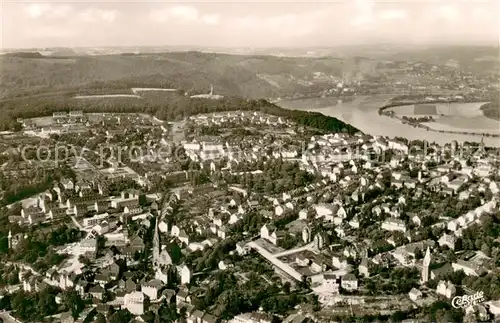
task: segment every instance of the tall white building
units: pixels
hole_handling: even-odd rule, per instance
[[[8,249],[11,249],[12,247],[12,234],[11,230],[9,230],[8,237]]]
[[[189,284],[191,279],[191,272],[189,268],[185,265],[183,265],[180,272],[181,274],[181,283],[182,285]]]
[[[155,224],[153,242],[152,255],[153,261],[153,265],[155,268],[159,266],[160,254],[160,245],[158,229],[158,223],[160,220],[160,218],[156,216]]]
[[[147,308],[147,304],[148,300],[146,295],[143,292],[137,291],[124,295],[124,307],[126,307],[129,312],[134,315],[143,315],[145,311],[146,313]]]
[[[431,260],[430,248],[428,247],[424,258],[423,261],[422,273],[421,278],[421,282],[423,283],[427,283],[429,280],[429,267]]]

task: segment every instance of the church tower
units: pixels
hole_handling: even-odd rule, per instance
[[[9,230],[8,239],[8,249],[11,249],[12,247],[12,235],[11,230]]]
[[[153,255],[152,253],[153,259],[153,266],[155,266],[155,267],[159,264],[160,254],[160,244],[158,230],[158,226],[160,219],[159,217],[156,217],[155,222],[154,234],[153,239]]]
[[[429,247],[428,247],[424,258],[423,261],[422,273],[421,278],[421,282],[423,283],[427,283],[429,279],[429,267],[431,260],[431,255]]]
[[[480,154],[485,154],[486,152],[484,141],[484,134],[481,138],[481,141],[479,145],[478,152]]]

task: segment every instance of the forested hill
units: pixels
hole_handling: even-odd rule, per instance
[[[199,99],[193,99],[182,95],[173,95],[166,98],[158,97],[140,99],[126,98],[79,100],[69,97],[54,96],[50,97],[30,97],[0,101],[1,130],[19,130],[19,124],[16,122],[17,118],[27,118],[52,115],[52,112],[76,110],[82,110],[86,112],[144,113],[151,114],[162,120],[171,121],[179,120],[191,115],[205,113],[240,110],[247,111],[257,111],[286,118],[304,126],[330,132],[346,132],[352,134],[359,130],[333,117],[314,112],[284,109],[266,100],[248,100],[236,97],[229,97],[221,100]]]
[[[2,75],[0,87],[0,98],[22,95],[72,89],[79,93],[89,87],[101,90],[104,95],[116,90],[129,91],[131,87],[148,87],[181,88],[191,93],[208,93],[212,84],[216,93],[227,96],[234,95],[253,99],[282,97],[296,93],[314,93],[334,87],[334,78],[340,79],[342,72],[342,60],[334,58],[297,58],[266,56],[253,56],[192,52],[170,52],[172,53],[84,56],[44,56],[38,53],[13,53],[0,56],[0,71]],[[325,75],[320,78],[314,76],[317,71]]]
[[[37,52],[14,52],[12,53],[8,53],[4,54],[4,57],[9,57],[26,58],[33,58],[35,59],[44,57],[41,53]]]

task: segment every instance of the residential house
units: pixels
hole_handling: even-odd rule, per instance
[[[299,211],[299,219],[303,220],[307,220],[313,217],[316,213],[315,209],[313,208],[306,208]]]
[[[143,239],[140,236],[136,235],[130,241],[129,247],[133,253],[138,252],[138,251],[141,252],[144,250],[145,246]]]
[[[323,276],[323,284],[322,284],[325,288],[327,290],[332,293],[338,293],[339,291],[340,284],[339,282],[339,278],[333,273],[324,273]]]
[[[438,284],[436,289],[436,293],[442,295],[447,298],[450,299],[455,296],[456,290],[456,289],[453,283],[449,281],[447,281],[441,280]]]
[[[227,238],[229,229],[228,231],[227,227],[223,226],[224,227],[219,228],[217,232],[217,236],[223,240]]]
[[[184,230],[180,230],[178,237],[179,241],[186,244],[187,245],[189,245],[189,237],[185,231]]]
[[[236,243],[236,249],[237,253],[241,256],[246,255],[248,252],[248,248],[245,243],[240,241],[241,242]]]
[[[187,319],[187,323],[202,323],[203,315],[204,317],[205,313],[199,310],[195,310],[194,312],[190,314],[190,315]]]
[[[156,279],[154,279],[142,284],[141,289],[142,292],[149,297],[149,299],[153,301],[157,299],[158,299],[159,293],[160,290],[163,285],[163,281]]]
[[[94,257],[96,255],[97,251],[97,239],[93,238],[89,238],[91,239],[84,239],[79,242],[79,248],[80,254],[87,255],[91,255],[89,256]]]
[[[35,225],[39,224],[44,221],[45,221],[46,217],[44,213],[43,212],[40,212],[36,213],[29,213],[27,217],[27,221],[29,225]]]
[[[164,289],[162,292],[162,296],[166,297],[165,298],[166,303],[169,304],[175,303],[176,299],[176,294],[175,290],[169,289]]]
[[[175,237],[178,237],[180,233],[180,229],[177,225],[173,225],[171,228],[171,235]]]
[[[168,268],[167,267],[163,268],[157,268],[156,272],[155,273],[155,279],[158,280],[159,280],[164,283],[162,284],[167,284],[168,282]]]
[[[409,298],[413,301],[417,301],[421,299],[423,295],[421,291],[413,287],[409,293]]]
[[[370,270],[372,266],[372,265],[371,261],[367,258],[363,258],[360,263],[358,267],[358,272],[366,278],[370,276]]]
[[[355,229],[358,229],[360,226],[359,220],[357,216],[354,216],[349,223],[350,226]]]
[[[95,286],[90,288],[89,290],[89,294],[94,298],[99,299],[97,300],[102,300],[104,296],[105,290],[101,285],[97,285]]]
[[[343,276],[341,280],[341,284],[342,288],[347,290],[350,291],[357,290],[358,288],[358,281],[354,274],[347,274]]]
[[[381,228],[388,231],[399,231],[403,232],[403,233],[407,231],[406,225],[404,221],[399,219],[394,218],[390,218],[390,219],[385,220],[382,224]]]
[[[183,303],[191,304],[191,298],[188,292],[188,291],[182,289],[178,291],[176,295],[176,304],[179,305]]]
[[[275,227],[269,224],[265,224],[261,227],[260,232],[260,238],[263,239],[269,240],[270,239],[270,235],[277,229]]]
[[[299,313],[295,313],[297,314],[292,314],[287,317],[283,320],[283,323],[310,323],[314,322],[312,319],[308,318],[306,318],[303,314]]]
[[[127,292],[129,292],[129,293],[137,290],[137,285],[133,279],[132,278],[128,278],[124,283],[124,287]]]
[[[332,266],[339,269],[346,268],[348,264],[346,258],[342,256],[333,256],[332,259]]]
[[[100,273],[95,275],[94,281],[99,284],[99,285],[103,287],[111,281],[111,278],[109,277],[109,273]]]
[[[215,323],[217,322],[217,318],[214,316],[210,314],[205,314],[203,317],[202,322],[200,323]]]
[[[131,314],[136,315],[143,315],[147,310],[149,306],[149,301],[147,295],[142,292],[138,291],[134,291],[134,292],[129,293],[124,296],[124,306]]]
[[[449,235],[445,233],[439,238],[438,243],[440,247],[447,246],[449,249],[454,250],[456,241],[458,239],[453,235]]]
[[[47,218],[51,220],[54,220],[62,218],[68,214],[66,212],[67,210],[68,209],[55,207],[50,209],[47,215]]]
[[[184,285],[189,284],[191,280],[191,270],[185,265],[184,264],[181,268],[180,272],[181,278],[181,284]]]

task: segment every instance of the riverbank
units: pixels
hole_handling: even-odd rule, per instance
[[[427,131],[442,133],[457,134],[471,136],[500,138],[500,125],[492,122],[485,122],[487,117],[482,108],[489,103],[469,101],[467,103],[460,100],[442,100],[429,102],[428,101],[408,102],[392,102],[381,107],[378,110],[379,115],[382,116],[397,119],[402,123],[412,127],[421,128]],[[443,105],[448,105],[451,112],[451,104],[459,105],[461,104],[465,105],[478,104],[480,107],[472,107],[472,114],[469,110],[465,113],[451,114],[445,115],[441,112],[435,114],[440,122],[425,123],[421,122],[412,122],[396,114],[397,108],[405,108],[406,114],[409,114],[408,106],[424,105],[422,104]],[[480,131],[475,131],[469,125],[474,125],[482,130]],[[488,123],[483,125],[481,122]],[[459,128],[465,128],[461,131]]]
[[[453,141],[462,142],[481,142],[481,136],[475,135],[459,134],[450,132],[428,131],[426,129],[414,127],[404,124],[399,120],[378,114],[378,108],[391,104],[392,95],[386,94],[382,95],[358,96],[353,102],[333,103],[329,106],[317,108],[311,104],[311,100],[307,100],[302,104],[296,100],[290,102],[284,100],[278,103],[283,108],[295,110],[303,110],[313,112],[317,112],[334,117],[352,125],[364,133],[375,136],[396,137],[403,137],[409,140],[424,140],[442,145]],[[500,147],[500,138],[484,136],[484,144],[489,147]]]
[[[499,102],[490,102],[485,104],[480,107],[480,109],[486,117],[497,121],[500,121],[500,99]]]

